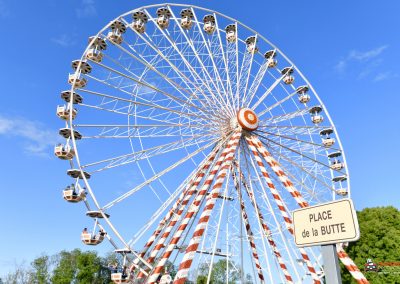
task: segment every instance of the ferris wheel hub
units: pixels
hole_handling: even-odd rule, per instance
[[[258,127],[258,118],[254,111],[248,108],[243,108],[239,110],[237,114],[237,120],[240,126],[244,129],[248,131],[253,131],[257,129]]]

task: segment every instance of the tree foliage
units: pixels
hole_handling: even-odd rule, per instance
[[[46,255],[43,255],[37,258],[32,262],[30,267],[25,267],[21,265],[16,266],[14,272],[10,273],[5,277],[4,282],[8,284],[23,284],[27,283],[32,284],[48,284],[46,283],[63,284],[79,283],[86,284],[97,284],[112,283],[110,279],[110,272],[107,267],[107,258],[102,258],[98,256],[96,252],[91,251],[83,252],[78,249],[71,251],[62,251],[51,257]]]
[[[357,213],[360,228],[361,238],[356,242],[350,243],[346,251],[362,271],[367,258],[371,258],[375,263],[384,262],[400,262],[400,211],[392,206],[386,207],[367,208]],[[400,283],[400,266],[395,269],[388,269],[383,266],[381,272],[365,272],[364,274],[371,283],[383,284]],[[344,284],[351,283],[356,283],[346,269],[342,267],[342,280]]]
[[[214,263],[211,270],[210,281],[211,284],[240,283],[241,272],[234,263],[230,261],[226,261],[225,259],[221,259]],[[208,276],[210,267],[208,263],[202,263],[199,268],[199,275],[197,276],[196,283],[199,284],[207,283]],[[245,277],[245,283],[252,283],[251,277],[248,273]],[[229,272],[227,275],[227,268]]]
[[[49,267],[50,265],[49,260],[49,256],[45,255],[42,255],[34,260],[31,264],[33,270],[32,271],[32,279],[34,283],[41,284],[45,284],[49,282],[50,275],[49,274]]]

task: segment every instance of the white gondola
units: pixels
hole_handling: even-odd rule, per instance
[[[60,106],[61,105],[57,106],[57,111],[56,113],[59,118],[63,120],[69,120],[70,114],[71,113],[71,109],[70,109],[64,105]],[[77,112],[77,111],[74,107],[72,110],[72,119],[75,119]]]
[[[68,83],[72,85],[75,88],[84,88],[87,84],[87,79],[83,77],[81,77],[80,73],[71,73],[73,74],[69,74],[68,81]]]
[[[347,189],[342,186],[342,182],[346,181],[347,180],[347,176],[345,175],[340,175],[342,176],[337,176],[332,179],[332,181],[338,183],[339,185],[337,191],[336,189],[336,194],[340,195],[341,196],[346,196],[348,194]]]
[[[133,19],[132,28],[136,31],[141,34],[145,32],[146,28],[146,24],[148,21],[148,17],[145,13],[141,11],[136,11],[138,12],[133,13]]]
[[[101,231],[95,235],[93,235],[89,232],[86,231],[82,232],[81,237],[82,242],[86,245],[97,245],[101,243],[104,239],[106,233],[102,231]]]
[[[90,174],[84,171],[83,172],[83,176],[81,170],[77,169],[70,169],[68,170],[67,171],[67,175],[73,178],[76,178],[83,179],[83,177],[84,175],[86,179],[88,179],[92,176]]]
[[[106,50],[107,48],[107,44],[104,38],[97,36],[90,36],[88,40],[88,44],[92,45],[91,46],[91,48],[95,48],[99,50]]]
[[[123,38],[122,34],[119,33],[114,31],[110,31],[107,35],[107,39],[112,43],[118,45],[119,45],[123,42]]]
[[[69,103],[71,99],[71,96],[72,96],[72,103],[75,104],[79,104],[83,102],[83,98],[78,94],[74,92],[73,91],[72,95],[70,90],[66,90],[66,91],[61,92],[61,97],[65,102]]]
[[[107,38],[110,42],[114,44],[119,45],[123,42],[123,38],[122,34],[126,32],[126,27],[124,23],[120,21],[116,20],[110,26],[111,31],[107,34]]]
[[[85,199],[86,195],[86,193],[82,190],[79,192],[75,191],[77,190],[73,184],[71,186],[67,186],[63,191],[63,198],[67,201],[72,203],[76,203],[81,201]]]
[[[277,60],[275,59],[276,55],[276,50],[270,50],[266,52],[264,56],[268,62],[268,68],[274,68],[277,64]]]
[[[126,31],[126,26],[122,21],[116,20],[110,25],[110,29],[113,31],[116,31],[121,34],[125,33]]]
[[[84,74],[88,74],[91,73],[92,69],[91,65],[85,60],[74,60],[71,65],[73,69],[73,70],[77,71],[79,67],[79,69],[80,73]]]
[[[322,122],[323,122],[323,116],[319,113],[322,112],[322,107],[320,106],[313,106],[309,111],[311,115],[311,119],[314,124],[318,124]]]
[[[162,7],[157,9],[157,22],[158,26],[162,29],[164,29],[168,28],[169,24],[169,20],[171,16],[171,14],[170,10],[164,7]]]
[[[54,152],[55,156],[63,160],[70,160],[75,156],[75,152],[73,148],[68,145],[58,144],[57,144],[54,149]]]
[[[232,43],[235,42],[236,42],[236,26],[235,24],[231,24],[227,26],[226,27],[225,29],[226,33],[226,37],[227,41]]]
[[[335,161],[331,163],[330,168],[334,170],[338,171],[344,168],[344,163],[342,162],[337,162]]]
[[[203,18],[204,26],[204,30],[207,34],[211,34],[215,31],[216,27],[215,22],[215,17],[212,15],[207,15]]]
[[[294,81],[294,77],[291,75],[294,71],[292,67],[285,67],[285,68],[281,70],[281,74],[283,75],[283,79],[282,79],[284,83],[288,85],[293,83]]]
[[[98,63],[102,61],[103,57],[103,53],[100,51],[94,48],[90,48],[86,53],[86,57],[87,59]]]
[[[340,155],[341,157],[341,152],[333,152],[328,154],[328,158],[330,159],[331,163],[330,168],[333,170],[338,171],[344,168],[345,167],[344,163],[339,160]]]
[[[329,137],[327,138],[322,138],[322,142],[325,147],[331,147],[333,144],[334,146],[335,140],[336,139]]]
[[[310,95],[308,94],[307,93],[309,89],[310,88],[306,85],[305,85],[298,87],[296,90],[297,94],[299,95],[298,100],[299,98],[299,102],[304,104],[309,102],[310,100]]]
[[[335,144],[335,139],[329,136],[334,133],[332,128],[328,128],[326,129],[322,129],[324,130],[320,131],[320,134],[322,138],[322,142],[325,147],[330,147]]]
[[[71,129],[69,128],[62,128],[59,130],[59,134],[66,139],[67,139],[72,137],[71,133]],[[82,136],[78,131],[74,130],[73,133],[73,135],[76,140],[79,140],[83,137]]]
[[[246,42],[247,46],[247,51],[251,53],[253,53],[253,54],[258,52],[257,42],[257,38],[255,36],[251,36],[247,38],[245,42]]]
[[[192,11],[190,10],[192,9],[183,9],[180,14],[181,16],[181,24],[182,28],[187,30],[191,28],[193,24],[193,18],[194,16]]]

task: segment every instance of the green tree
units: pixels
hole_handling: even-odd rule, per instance
[[[78,256],[77,261],[78,272],[76,278],[79,282],[80,283],[85,284],[94,283],[98,283],[97,281],[99,277],[99,273],[101,269],[101,262],[97,255],[97,253],[93,252],[88,252],[86,253],[82,253]]]
[[[240,271],[239,271],[233,267],[238,267],[233,263],[222,259],[214,263],[211,272],[210,283],[213,284],[236,283],[240,278]],[[200,284],[202,283],[206,283],[208,278],[209,270],[209,264],[203,263],[199,268],[199,275],[196,280],[196,283]],[[228,280],[226,270],[229,269]]]
[[[357,213],[360,229],[361,238],[356,242],[350,243],[346,251],[360,269],[363,270],[367,258],[371,258],[375,263],[384,262],[391,262],[400,261],[400,211],[392,206],[386,207],[367,208]],[[384,273],[368,272],[364,273],[367,278],[371,283],[378,284],[389,284],[400,283],[400,266],[395,274],[382,267]],[[352,283],[356,283],[346,269],[342,265],[342,280],[344,284]]]
[[[91,251],[87,252],[83,252],[78,249],[76,249],[70,252],[66,251],[60,252],[56,257],[56,267],[54,268],[53,275],[51,278],[51,282],[55,284],[71,284],[69,283],[96,284],[111,283],[110,272],[107,267],[108,258],[102,258],[98,256],[96,252]]]
[[[49,264],[50,266],[49,260],[50,262],[49,256],[45,255],[42,255],[42,256],[35,259],[31,264],[31,265],[33,269],[32,273],[33,283],[42,284],[50,283],[49,282],[49,277],[50,279],[49,270]]]
[[[56,266],[53,272],[53,276],[51,278],[51,282],[57,284],[69,284],[74,282],[78,270],[77,265],[77,260],[78,254],[79,256],[81,252],[78,248],[70,252],[66,251],[62,251],[55,256],[56,260]]]

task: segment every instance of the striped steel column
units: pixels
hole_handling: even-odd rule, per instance
[[[228,144],[226,148],[227,152],[223,165],[220,170],[217,177],[211,192],[207,199],[206,203],[197,225],[194,233],[191,239],[181,262],[176,276],[174,280],[174,284],[184,284],[195,255],[204,232],[208,222],[216,201],[220,193],[220,190],[223,184],[228,170],[231,164],[242,134],[241,130],[237,130],[233,135]]]
[[[288,230],[293,236],[294,233],[292,220],[285,208],[284,203],[279,193],[275,187],[267,171],[255,146],[251,140],[246,139],[248,143],[249,147],[255,158],[256,162],[259,167],[264,178],[270,190],[284,220]],[[315,284],[320,284],[321,282],[319,277],[317,274],[315,269],[310,260],[309,256],[304,248],[299,248],[299,251],[313,279]]]
[[[229,151],[229,146],[231,142],[235,135],[233,135],[230,139],[227,147],[223,151],[217,161],[212,168],[207,177],[205,181],[201,187],[195,199],[190,206],[186,214],[175,233],[156,266],[154,270],[151,274],[148,280],[148,283],[155,283],[162,272],[165,264],[171,255],[175,247],[179,241],[183,233],[187,227],[189,222],[198,211],[200,206],[214,179],[224,161],[225,158]],[[182,210],[184,209],[182,206]]]
[[[260,264],[259,258],[255,242],[254,241],[254,235],[251,229],[250,225],[246,211],[244,201],[243,201],[239,183],[235,172],[232,166],[232,175],[235,187],[237,191],[239,196],[241,209],[242,217],[248,237],[250,246],[252,250],[252,253],[254,261],[261,284],[265,283],[261,265]]]
[[[148,264],[149,263],[153,262],[158,253],[164,246],[165,241],[169,235],[172,229],[178,221],[178,216],[180,216],[189,201],[193,195],[196,191],[197,187],[210,167],[220,149],[218,146],[212,152],[206,159],[205,163],[201,167],[194,178],[190,182],[186,188],[182,193],[164,218],[160,223],[156,230],[153,234],[150,239],[146,244],[146,252],[164,228],[165,230],[161,237],[158,241],[150,256],[147,260]],[[145,276],[143,273],[139,273],[136,279],[140,279]],[[176,210],[179,205],[180,207],[178,211]]]
[[[272,249],[280,267],[285,277],[287,283],[294,283],[281,254],[280,253],[275,242],[272,237],[272,233],[268,226],[267,225],[261,212],[255,200],[255,198],[254,194],[251,190],[246,181],[244,175],[240,169],[238,169],[239,174],[243,185],[246,190],[246,191],[253,206],[258,213],[258,217],[264,232],[267,238],[268,242]]]

